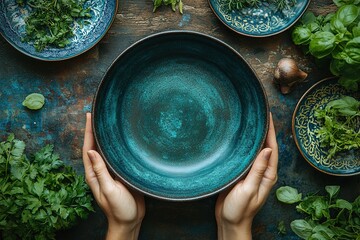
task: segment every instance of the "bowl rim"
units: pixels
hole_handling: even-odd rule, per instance
[[[298,140],[297,135],[295,129],[295,122],[296,114],[300,106],[302,101],[308,96],[308,94],[318,86],[328,81],[333,81],[339,78],[340,77],[334,76],[330,76],[332,77],[327,77],[322,79],[314,84],[308,89],[305,92],[298,101],[294,109],[292,117],[292,133],[294,141],[299,151],[302,156],[309,164],[311,166],[317,170],[321,172],[332,176],[345,177],[349,177],[353,176],[358,175],[360,174],[360,171],[348,174],[341,173],[337,173],[329,172],[316,166],[305,154],[301,149],[300,143]]]
[[[114,0],[115,2],[115,7],[114,12],[108,25],[104,30],[101,35],[99,35],[97,40],[86,48],[79,52],[68,56],[66,57],[55,59],[48,59],[44,57],[32,55],[32,54],[26,51],[21,48],[7,37],[1,26],[0,28],[0,34],[6,41],[7,42],[18,51],[25,55],[34,59],[35,59],[47,62],[58,62],[74,58],[86,52],[87,52],[96,46],[104,37],[107,33],[111,27],[116,17],[117,12],[118,10],[119,0]],[[106,0],[104,1],[108,1],[110,0]]]
[[[208,2],[213,13],[219,21],[229,29],[236,33],[247,37],[260,38],[270,37],[281,33],[289,29],[290,28],[301,18],[308,8],[311,1],[312,0],[303,0],[308,2],[305,4],[304,10],[300,13],[298,17],[294,19],[294,21],[286,27],[276,32],[268,34],[260,35],[254,35],[247,33],[242,32],[235,29],[230,26],[225,22],[222,20],[213,7],[212,2],[212,0],[208,0]]]
[[[149,35],[136,41],[120,53],[109,66],[105,72],[97,88],[93,99],[91,119],[92,117],[92,129],[97,149],[104,160],[111,174],[127,186],[143,194],[157,199],[178,202],[190,201],[202,199],[216,194],[235,184],[245,176],[246,176],[253,164],[257,156],[263,148],[269,128],[270,115],[268,98],[264,87],[260,79],[254,70],[247,61],[243,58],[241,54],[229,45],[221,40],[209,35],[195,31],[189,30],[168,30]],[[213,191],[195,196],[187,197],[171,197],[155,194],[135,186],[118,174],[105,157],[103,150],[99,143],[98,135],[96,131],[95,114],[96,99],[98,98],[99,92],[105,81],[107,74],[121,57],[134,47],[149,39],[171,34],[180,34],[195,35],[207,38],[220,44],[232,51],[236,56],[240,58],[255,76],[260,86],[266,108],[264,112],[266,112],[265,121],[266,121],[262,137],[260,142],[260,146],[257,150],[255,156],[251,161],[245,170],[236,177],[227,183]]]

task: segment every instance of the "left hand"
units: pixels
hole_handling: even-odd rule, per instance
[[[131,192],[120,182],[112,178],[108,170],[104,161],[100,155],[95,149],[95,144],[91,124],[91,115],[89,112],[86,116],[86,125],[83,149],[83,162],[85,170],[86,180],[97,202],[107,217],[108,221],[108,226],[107,239],[125,239],[129,240],[138,238],[141,223],[145,213],[145,208],[144,199],[142,195],[136,192]]]

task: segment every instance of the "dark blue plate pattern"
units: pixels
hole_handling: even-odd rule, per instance
[[[316,135],[315,131],[321,127],[321,123],[315,118],[314,113],[316,109],[325,107],[327,103],[340,97],[345,95],[354,97],[356,99],[360,99],[360,92],[348,91],[338,84],[337,78],[328,78],[317,83],[307,91],[299,101],[294,111],[292,122],[292,129],[295,142],[299,150],[308,163],[320,171],[331,175],[342,176],[348,176],[355,175],[360,173],[360,149],[348,151],[336,154],[333,158],[328,158],[328,148],[320,146],[320,142]]]
[[[232,30],[240,34],[253,37],[265,37],[274,35],[283,32],[289,28],[300,18],[307,8],[311,0],[297,0],[295,5],[290,8],[286,8],[280,11],[276,9],[275,5],[266,1],[261,1],[259,5],[255,7],[246,7],[240,10],[235,10],[229,11],[225,0],[209,0],[209,3],[214,13],[223,24]]]
[[[268,127],[268,103],[263,87],[254,72],[239,54],[229,46],[213,37],[190,31],[171,31],[153,35],[141,40],[130,47],[119,56],[108,70],[98,88],[93,105],[93,128],[98,148],[110,168],[121,180],[137,190],[158,198],[173,200],[189,200],[205,197],[220,191],[235,182],[247,172],[264,142]]]
[[[68,59],[77,56],[93,47],[96,43],[100,41],[110,27],[115,17],[117,9],[117,0],[87,0],[85,7],[91,7],[91,10],[92,17],[86,20],[89,24],[74,23],[74,32],[75,36],[70,39],[71,43],[63,48],[46,47],[43,51],[38,52],[31,43],[24,42],[20,41],[25,34],[25,23],[24,19],[28,16],[32,9],[29,6],[21,7],[17,4],[15,0],[2,0],[0,3],[0,34],[14,47],[21,52],[31,57],[42,60],[51,61],[56,61]]]

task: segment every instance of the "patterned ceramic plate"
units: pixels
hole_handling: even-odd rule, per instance
[[[0,34],[14,47],[21,52],[31,57],[42,60],[51,61],[65,60],[76,56],[88,50],[96,44],[105,34],[109,28],[115,16],[117,8],[117,0],[88,0],[85,7],[90,7],[92,17],[86,20],[90,23],[88,24],[74,24],[74,30],[75,36],[71,38],[71,43],[64,48],[59,48],[47,47],[41,52],[36,51],[34,47],[31,43],[22,42],[21,40],[25,33],[25,24],[24,20],[32,10],[30,7],[20,7],[15,0],[0,0]]]
[[[313,116],[316,109],[325,107],[328,102],[339,98],[344,95],[352,96],[357,99],[360,99],[360,92],[349,92],[337,83],[337,78],[329,78],[321,81],[316,84],[307,91],[299,101],[295,109],[292,120],[293,135],[297,146],[303,156],[312,166],[321,171],[330,175],[345,176],[355,175],[360,173],[360,149],[348,151],[336,154],[333,158],[328,159],[328,149],[320,146],[319,140],[316,136],[315,131],[321,127],[320,122]]]
[[[291,27],[302,15],[308,7],[310,0],[296,0],[296,4],[290,8],[286,8],[282,10],[277,10],[274,4],[270,4],[266,1],[261,1],[257,7],[246,7],[240,10],[228,11],[228,0],[209,0],[209,3],[213,11],[220,21],[232,30],[240,34],[253,37],[265,37],[274,35],[284,31]]]

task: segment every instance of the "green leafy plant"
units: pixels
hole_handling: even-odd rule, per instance
[[[26,34],[23,41],[32,43],[37,51],[42,51],[47,46],[62,48],[70,43],[70,38],[74,36],[73,30],[75,22],[81,19],[89,18],[91,17],[90,8],[85,8],[83,7],[86,0],[21,0],[17,0],[19,5],[27,5],[31,7],[32,11],[29,16],[25,20],[25,28]]]
[[[299,194],[296,189],[288,186],[284,186],[277,189],[276,194],[279,201],[288,204],[297,203],[296,209],[297,211],[306,215],[306,218],[294,220],[289,224],[293,232],[302,239],[311,240],[348,240],[352,239],[356,240],[360,240],[360,195],[352,203],[343,199],[337,198],[340,188],[339,186],[326,186],[325,189],[328,195],[310,195],[303,198],[299,198]]]
[[[341,151],[360,148],[360,101],[358,101],[352,97],[348,96],[343,96],[342,98],[331,101],[322,109],[315,109],[315,117],[322,122],[321,128],[315,131],[323,147],[328,147],[329,149],[328,159],[332,157],[337,153]]]
[[[58,155],[53,153],[53,146],[49,144],[29,158],[24,153],[25,147],[25,143],[14,138],[14,134],[10,134],[6,141],[0,143],[0,237],[6,240],[11,239],[55,239],[55,231],[73,226],[77,220],[87,217],[89,211],[93,211],[91,202],[92,198],[83,177],[77,174],[71,167],[67,166],[60,160]]]
[[[330,13],[326,15],[320,15],[316,17],[313,13],[309,12],[305,13],[300,22],[292,31],[292,39],[295,44],[303,46],[306,53],[309,53],[317,59],[330,59],[330,70],[335,76],[339,76],[339,83],[348,89],[356,91],[359,89],[360,77],[358,73],[360,70],[360,0],[334,0],[334,3],[339,7],[335,13]]]
[[[38,110],[42,108],[45,103],[45,98],[42,94],[36,93],[31,93],[33,94],[29,94],[22,103],[22,105],[32,110]]]
[[[179,11],[182,15],[183,13],[183,2],[180,0],[154,0],[153,5],[154,6],[153,11],[153,12],[157,11],[155,10],[162,5],[167,5],[171,6],[171,7],[174,12],[176,11],[176,7],[178,4],[179,8]]]

